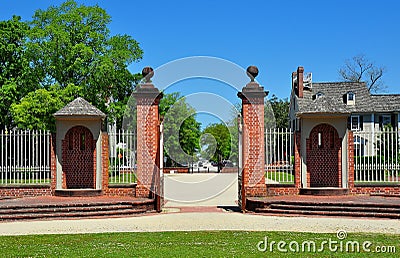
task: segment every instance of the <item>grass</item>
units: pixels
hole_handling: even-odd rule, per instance
[[[290,252],[286,253],[278,252],[276,244],[273,251],[260,252],[256,245],[267,237],[269,242],[274,241],[284,241],[288,243],[295,241],[299,243],[306,241],[314,241],[317,245],[317,250],[323,241],[339,241],[335,234],[298,233],[292,232],[243,232],[221,231],[202,231],[198,232],[164,232],[142,233],[117,233],[95,234],[60,235],[12,236],[0,236],[0,248],[2,252],[1,257],[134,257],[264,257],[386,257],[398,257],[398,253],[367,253],[363,251],[359,253],[341,251],[331,252],[326,245],[323,252],[304,252],[296,253]],[[378,246],[395,246],[397,252],[400,252],[400,235],[368,234],[354,234],[350,233],[344,241],[358,241],[361,245],[365,241],[372,242],[371,250]]]
[[[121,173],[118,175],[114,175],[111,173],[110,172],[109,180],[109,184],[129,184],[136,183],[136,174],[132,173]]]
[[[266,172],[266,178],[272,180],[277,181],[280,183],[294,183],[294,176],[292,173],[273,171],[269,172]]]
[[[51,183],[51,179],[30,179],[26,178],[28,179],[0,179],[0,185],[34,185],[49,184]]]
[[[398,182],[393,182],[385,181],[387,182],[379,181],[354,181],[354,184],[357,186],[398,186],[400,183]]]

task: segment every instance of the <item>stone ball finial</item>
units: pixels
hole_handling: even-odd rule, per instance
[[[149,67],[144,67],[142,71],[142,75],[145,79],[146,84],[151,82],[151,78],[153,77],[154,73],[154,72],[153,68]]]
[[[254,81],[255,77],[257,77],[258,73],[259,72],[257,67],[255,66],[249,66],[246,71],[248,76],[250,77],[251,81]]]

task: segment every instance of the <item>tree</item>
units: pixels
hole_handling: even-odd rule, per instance
[[[199,140],[201,132],[200,128],[201,124],[195,120],[195,111],[186,101],[184,97],[181,97],[179,93],[175,92],[170,94],[165,94],[160,102],[159,109],[160,116],[163,117],[164,133],[164,154],[167,158],[167,165],[175,166],[178,164],[184,164],[193,161],[195,152],[199,151]]]
[[[73,0],[69,0],[58,6],[53,6],[45,10],[37,10],[30,23],[29,38],[27,45],[27,53],[36,78],[44,89],[48,89],[53,85],[57,84],[62,90],[70,84],[82,86],[81,96],[109,115],[109,119],[114,120],[122,119],[124,109],[120,107],[125,105],[140,76],[131,74],[127,68],[130,63],[140,60],[143,53],[139,46],[138,42],[128,35],[119,35],[111,36],[108,28],[111,18],[106,11],[98,6],[91,6],[79,5]],[[106,103],[111,99],[115,102],[107,107]]]
[[[278,99],[278,97],[274,95],[273,94],[271,98],[269,101],[271,105],[275,119],[277,129],[278,128],[287,128],[289,125],[289,108],[290,104],[287,98],[283,99]]]
[[[376,92],[384,90],[386,87],[382,81],[382,77],[386,69],[383,67],[375,65],[374,63],[367,59],[365,55],[361,54],[356,56],[349,60],[349,59],[345,61],[345,65],[339,69],[339,74],[344,81],[355,82],[366,82],[368,88],[370,92]]]
[[[55,131],[55,119],[53,114],[77,97],[81,93],[82,89],[81,87],[70,84],[63,88],[58,85],[53,85],[48,89],[43,88],[29,93],[18,103],[12,104],[10,110],[15,123],[19,129],[26,129],[49,130],[53,132]]]
[[[30,82],[29,61],[26,56],[26,44],[29,27],[25,22],[22,22],[20,16],[13,16],[12,19],[5,21],[0,21],[0,129],[6,127],[13,127],[13,123],[10,111],[10,106],[14,103],[18,101],[29,92],[37,88],[37,84],[31,81]]]
[[[202,145],[206,146],[206,152],[210,154],[214,153],[210,160],[221,163],[223,159],[229,159],[231,155],[232,145],[231,134],[229,128],[225,124],[221,123],[216,123],[207,126],[203,131],[203,134],[208,134],[214,137],[203,137],[202,140],[203,140]]]

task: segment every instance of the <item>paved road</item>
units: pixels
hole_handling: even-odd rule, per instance
[[[164,194],[166,202],[165,207],[200,206],[233,206],[237,205],[238,188],[237,175],[236,173],[202,173],[198,174],[166,174],[164,177]]]

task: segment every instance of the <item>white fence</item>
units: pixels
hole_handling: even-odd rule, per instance
[[[354,179],[356,183],[368,183],[372,184],[376,183],[395,184],[399,184],[400,162],[400,152],[399,131],[391,129],[389,129],[382,131],[364,131],[354,132],[354,149],[355,177]]]
[[[137,141],[136,132],[134,131],[118,130],[119,131],[109,132],[109,154],[110,158],[109,167],[109,184],[131,184],[136,182],[136,145]]]
[[[31,131],[12,130],[10,131],[0,131],[0,185],[31,184],[46,184],[50,183],[51,174],[50,169],[50,133],[46,131],[39,131],[35,130]]]
[[[294,184],[294,136],[293,132],[289,129],[285,128],[281,129],[277,128],[275,129],[268,129],[265,134],[265,145],[266,147],[265,156],[266,184]]]

